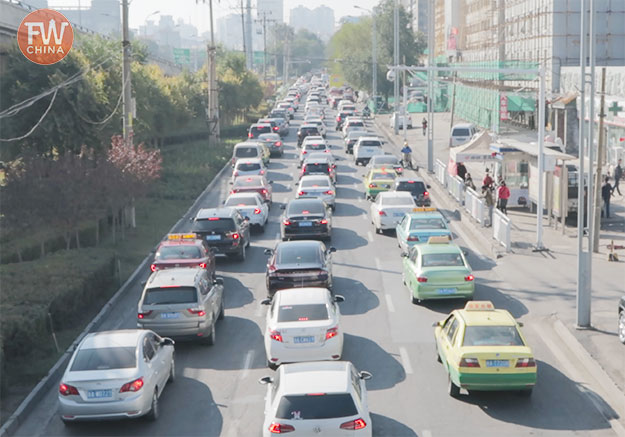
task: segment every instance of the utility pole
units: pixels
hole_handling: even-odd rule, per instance
[[[212,0],[208,0],[209,4],[209,8],[211,39],[207,49],[208,49],[208,109],[209,145],[216,145],[219,140],[220,135],[220,131],[218,107],[218,93],[216,71],[216,48],[214,38],[213,9],[212,4]]]
[[[601,88],[601,94],[599,120],[599,132],[597,156],[597,165],[595,185],[595,198],[594,213],[593,252],[598,253],[599,251],[600,223],[601,213],[601,197],[600,193],[601,189],[601,181],[604,156],[605,138],[604,128],[605,108],[605,92],[606,68],[602,67]]]
[[[122,72],[123,127],[123,135],[124,143],[128,146],[132,146],[133,128],[132,101],[131,86],[130,51],[128,10],[128,0],[122,0],[122,49],[123,53]]]
[[[267,32],[266,26],[268,21],[271,22],[276,22],[276,19],[267,19],[267,14],[271,14],[271,11],[262,11],[262,19],[253,20],[258,23],[262,23],[263,29],[263,77],[265,84],[267,81],[267,54],[266,49],[267,44],[266,40]]]
[[[375,115],[377,112],[377,67],[377,34],[375,12],[374,14],[375,7],[372,10],[372,48],[372,61],[373,65],[372,78],[372,89],[374,106],[373,111]]]
[[[283,68],[284,76],[284,80],[283,85],[286,85],[288,82],[289,73],[288,71],[289,59],[290,47],[288,38],[285,40],[286,46],[284,57],[284,64]]]
[[[399,64],[399,11],[398,0],[394,0],[394,65],[397,67]],[[394,115],[395,113],[394,122],[394,134],[398,136],[399,130],[398,128],[399,124],[399,78],[396,72],[394,79]]]
[[[451,132],[452,131],[454,123],[455,104],[456,86],[457,77],[457,73],[455,70],[453,73],[452,98],[451,103],[450,131]]]
[[[247,32],[245,33],[246,41],[245,47],[246,49],[246,66],[248,70],[252,70],[253,66],[253,56],[252,35],[252,31],[251,4],[251,0],[246,0],[245,28],[247,28]]]
[[[247,62],[247,58],[246,41],[245,20],[245,16],[243,0],[240,1],[241,13],[242,37],[242,41],[243,53],[245,54],[246,58],[246,64]]]
[[[427,169],[428,173],[433,173],[434,158],[433,145],[434,119],[434,89],[433,85],[434,79],[434,70],[430,69],[428,72],[428,98],[427,103],[428,115],[427,138]],[[434,30],[435,22],[434,18],[435,12],[435,0],[429,0],[428,5],[428,67],[434,67],[435,34]]]

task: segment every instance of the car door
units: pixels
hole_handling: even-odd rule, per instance
[[[166,383],[169,376],[168,372],[169,368],[170,359],[168,354],[164,347],[161,344],[161,339],[151,332],[147,336],[149,341],[151,344],[154,351],[154,357],[152,358],[153,366],[158,367],[158,383],[159,391],[162,391]]]
[[[371,208],[371,216],[372,222],[377,226],[375,227],[380,227],[381,221],[380,213],[379,213],[381,209],[381,196],[377,196],[376,200],[372,203]]]
[[[142,345],[142,354],[144,362],[144,367],[145,371],[144,376],[144,380],[146,385],[145,389],[150,393],[152,393],[158,384],[160,387],[159,381],[161,376],[159,372],[159,366],[156,362],[155,357],[155,352],[151,339],[150,341],[149,333],[143,336]]]
[[[215,293],[213,292],[214,286],[208,282],[208,278],[204,276],[198,281],[200,303],[204,306],[207,314],[210,314],[209,322],[212,324],[215,320],[219,310],[219,308],[217,305]]]
[[[419,252],[417,247],[412,247],[409,252],[408,257],[404,258],[404,270],[406,282],[408,284],[411,291],[411,293],[417,284],[416,279],[417,275],[418,263]]]
[[[410,220],[408,215],[404,215],[404,216],[396,228],[396,233],[398,241],[403,250],[404,246],[404,242],[406,241],[407,237],[406,233],[407,233],[406,229],[408,225]]]
[[[322,249],[320,249],[324,252],[321,254],[322,260],[324,260],[325,266],[327,267],[329,278],[332,278],[333,263],[332,262],[332,254],[329,250],[324,247],[326,246],[322,246]]]
[[[240,231],[242,239],[241,244],[246,245],[250,239],[249,226],[249,222],[243,219],[242,215],[238,212],[235,212],[234,219],[236,226]]]
[[[443,330],[443,333],[441,341],[442,343],[442,347],[441,352],[444,357],[443,361],[448,371],[450,366],[455,366],[455,358],[456,352],[454,348],[454,343],[459,327],[459,323],[456,317],[452,315],[448,322],[449,327]]]

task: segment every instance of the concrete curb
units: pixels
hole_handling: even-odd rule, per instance
[[[130,289],[141,273],[146,271],[146,266],[151,259],[153,251],[147,256],[143,260],[121,287],[116,292],[103,307],[101,310],[85,328],[57,361],[44,378],[37,384],[0,429],[0,437],[9,437],[15,432],[42,398],[44,393],[50,389],[60,379],[75,348],[86,335],[97,330],[117,301]],[[224,173],[230,166],[228,161],[208,185],[178,222],[172,226],[168,233],[172,233],[179,229],[184,221],[188,220],[206,196],[222,177]]]

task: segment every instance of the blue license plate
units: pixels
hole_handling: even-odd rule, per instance
[[[509,360],[486,360],[486,367],[509,367]]]
[[[221,235],[207,235],[206,238],[206,240],[210,241],[219,240],[221,239]]]
[[[447,295],[448,294],[453,294],[457,292],[456,288],[439,288],[437,291],[438,294],[443,294]]]
[[[89,390],[87,393],[87,398],[90,399],[99,399],[112,398],[112,390],[110,389],[106,389],[104,390]]]
[[[396,212],[395,214],[394,212],[394,217],[403,217],[404,213],[402,212]]]
[[[312,222],[308,221],[302,221],[304,222],[299,222],[299,226],[302,227],[312,227]]]
[[[298,344],[305,343],[313,343],[314,341],[314,336],[298,336],[294,337],[294,343]]]
[[[180,318],[180,313],[176,312],[163,312],[165,313],[161,313],[160,315],[162,319],[176,319]]]

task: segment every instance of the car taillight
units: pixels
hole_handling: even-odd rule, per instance
[[[206,313],[203,309],[197,308],[188,308],[187,311],[191,314],[196,315],[199,317],[205,316],[206,314]]]
[[[263,189],[262,188],[261,193],[265,195],[266,194],[269,192],[265,189]]]
[[[365,428],[367,425],[366,423],[362,418],[358,418],[358,419],[351,421],[346,422],[340,425],[340,429],[351,430],[357,430]]]
[[[279,129],[279,127],[278,126],[274,126],[273,129],[274,131],[278,131]]]
[[[248,133],[248,138],[252,138],[253,136],[253,134],[252,133]]]
[[[331,195],[335,194],[334,193],[334,191],[332,190],[328,190],[324,192],[324,194]]]
[[[425,191],[423,194],[423,197],[428,197],[429,196],[429,192]]]
[[[276,142],[275,145],[276,146],[282,146],[282,142],[278,141],[280,142]]]
[[[292,224],[292,222],[290,220],[286,219],[284,219],[283,222],[284,225],[288,226]]]
[[[143,377],[141,377],[135,380],[124,384],[120,389],[119,393],[126,392],[137,392],[143,387],[144,383]]]
[[[400,173],[404,172],[403,171],[403,169],[404,168],[401,167],[397,168],[397,172]]]
[[[299,191],[298,194],[299,196],[307,194],[307,192],[303,191]]]
[[[419,241],[419,240],[418,236],[408,236],[407,241]]]
[[[260,170],[259,174],[260,172],[260,175],[264,175],[265,174],[265,170]]]
[[[307,155],[307,150],[306,152],[305,150],[301,153],[305,155],[306,153]]]
[[[386,212],[381,210],[377,213],[381,216],[387,216],[387,214],[385,213]]]
[[[287,424],[282,424],[274,422],[272,422],[269,427],[270,434],[271,433],[273,433],[278,434],[291,432],[295,430],[296,429],[292,426]]]
[[[199,265],[197,265],[201,268],[207,268],[207,263],[199,263]]]
[[[425,277],[419,276],[418,278],[417,276],[417,281],[421,283],[424,283],[428,281],[427,277]]]
[[[153,272],[155,272],[157,269],[155,264],[151,264],[150,269]]]
[[[75,395],[79,395],[79,393],[76,387],[69,385],[70,384],[61,383],[59,386],[59,393],[64,396]]]
[[[334,327],[327,330],[325,337],[326,340],[330,339],[338,335],[338,327]]]
[[[269,335],[271,339],[279,342],[283,342],[283,338],[280,332],[278,331],[270,331]]]
[[[254,210],[254,214],[260,214],[261,212],[262,211],[258,208],[255,208]]]
[[[517,368],[521,368],[536,367],[536,363],[534,359],[530,357],[531,358],[522,358],[518,360],[515,367]]]
[[[234,232],[228,235],[234,240],[238,240],[240,237],[240,235],[238,233]]]
[[[378,185],[374,183],[370,183],[369,186],[369,188],[376,188],[377,186]]]
[[[151,311],[146,311],[138,312],[137,317],[139,319],[143,319],[151,314],[153,311],[149,310]]]
[[[233,177],[234,175],[235,177],[239,175],[239,172],[238,171],[234,171],[233,173]]]
[[[327,224],[328,222],[328,220],[327,219],[323,219],[318,223],[323,224]]]
[[[470,274],[471,275],[465,276],[464,280],[467,281],[472,281],[474,280],[474,276]]]
[[[479,368],[480,366],[479,362],[477,358],[462,358],[460,361],[459,365],[460,367],[464,367]]]

